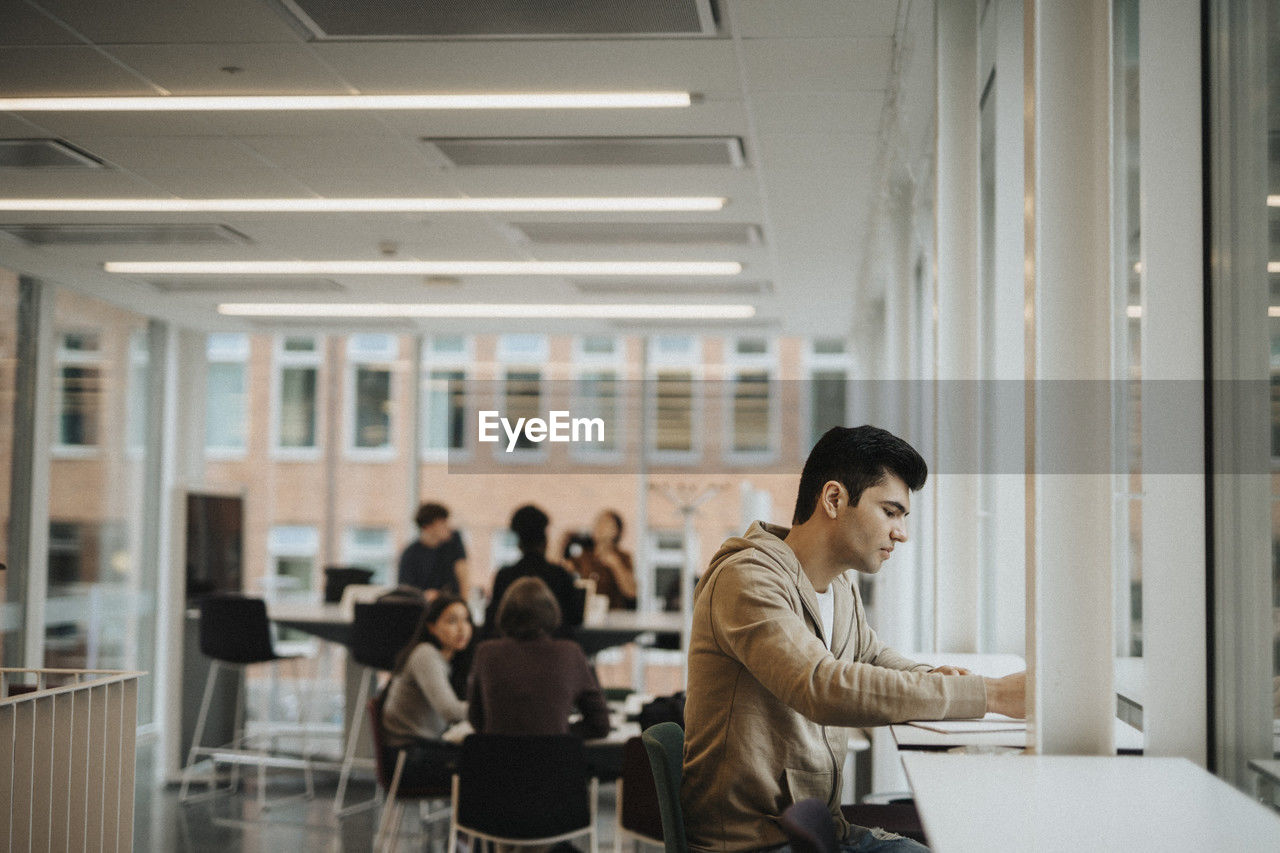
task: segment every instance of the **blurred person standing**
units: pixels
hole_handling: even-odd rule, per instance
[[[509,528],[516,536],[521,558],[515,563],[499,570],[494,579],[492,593],[482,628],[482,636],[487,639],[499,636],[498,613],[505,593],[519,578],[534,577],[545,583],[555,598],[559,609],[559,626],[554,632],[557,637],[571,638],[574,633],[573,628],[582,623],[584,591],[577,588],[573,574],[562,566],[546,560],[548,516],[537,506],[527,504],[518,508],[512,515]]]
[[[414,518],[419,534],[419,538],[406,547],[399,558],[397,581],[400,585],[412,586],[423,591],[428,602],[441,592],[449,592],[466,600],[470,587],[465,547],[458,532],[449,525],[449,510],[440,503],[426,502],[420,506]]]

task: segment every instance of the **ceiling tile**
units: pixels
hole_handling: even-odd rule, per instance
[[[125,169],[140,173],[159,171],[179,171],[197,164],[200,169],[211,170],[261,169],[268,165],[251,149],[232,140],[219,137],[132,135],[128,136],[98,136],[80,137],[80,145],[93,154]]]
[[[226,94],[343,94],[347,92],[342,80],[322,63],[307,46],[300,44],[169,44],[165,45],[120,45],[106,48],[111,54],[158,85],[176,95]],[[224,72],[224,66],[244,69],[236,73]]]
[[[66,95],[149,95],[155,93],[146,82],[92,48],[84,45],[72,46],[55,45],[44,47],[0,47],[0,89],[8,97]]]
[[[751,99],[756,128],[761,132],[812,132],[874,135],[878,128],[884,101],[884,93],[873,91],[850,91],[844,92],[791,93],[761,92]]]
[[[354,167],[369,173],[381,169],[426,168],[435,161],[424,153],[424,146],[400,135],[362,135],[250,136],[240,137],[239,141],[255,150],[266,160],[282,168],[312,171],[348,170]]]
[[[31,5],[20,0],[0,0],[0,17],[4,22],[4,26],[0,28],[0,45],[70,45],[83,44],[82,40]]]
[[[743,53],[749,89],[753,92],[768,91],[816,91],[881,90],[888,86],[891,67],[893,40],[888,38],[846,39],[812,38],[802,39],[780,38],[756,40],[743,44]]]
[[[84,2],[80,0],[38,0],[38,4],[67,23],[84,36],[99,44],[184,43],[301,41],[300,37],[283,18],[273,11],[270,3],[253,0],[129,0],[125,2]]]
[[[889,37],[894,36],[899,0],[791,0],[781,3],[776,0],[733,0],[728,12],[734,32],[746,38],[773,37]]]
[[[666,89],[737,92],[737,65],[731,43],[723,39],[678,40],[670,41],[640,39],[627,41],[544,41],[323,43],[314,46],[317,53],[356,88],[371,93],[430,91],[460,91],[467,92],[545,90],[561,91],[574,88],[639,90]]]

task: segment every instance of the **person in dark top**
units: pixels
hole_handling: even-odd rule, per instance
[[[548,516],[536,506],[524,504],[514,512],[509,527],[516,534],[518,547],[522,555],[520,561],[499,570],[494,580],[492,593],[482,629],[482,638],[498,637],[498,614],[504,594],[514,581],[523,577],[537,577],[545,583],[557,601],[560,613],[560,626],[554,631],[556,637],[573,638],[573,628],[582,623],[584,594],[576,585],[573,575],[562,566],[549,562],[546,558]]]
[[[536,577],[525,577],[514,580],[497,611],[497,622],[503,636],[483,642],[477,647],[468,693],[468,718],[476,732],[515,735],[548,735],[572,733],[585,738],[601,738],[611,730],[608,708],[601,688],[580,646],[573,642],[552,637],[561,619],[558,605],[548,586]],[[576,710],[582,718],[571,725],[570,714]]]
[[[399,560],[397,583],[423,590],[428,601],[441,591],[452,593],[466,599],[470,589],[466,552],[459,534],[448,524],[449,510],[440,503],[422,503],[413,520],[419,529],[419,538],[404,549]]]

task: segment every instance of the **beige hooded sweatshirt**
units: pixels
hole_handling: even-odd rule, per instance
[[[985,712],[985,686],[981,676],[941,676],[884,645],[867,624],[853,571],[834,580],[834,626],[830,652],[823,633],[815,590],[785,539],[788,528],[757,522],[741,537],[730,538],[721,546],[695,590],[686,711],[682,803],[690,847],[700,850],[729,851],[757,850],[787,843],[776,822],[787,805],[812,796],[827,802],[842,834],[850,827],[840,814],[841,769],[847,746],[848,729],[913,720],[979,717]]]

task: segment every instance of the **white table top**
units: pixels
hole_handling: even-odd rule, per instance
[[[935,750],[965,746],[988,747],[1025,748],[1027,737],[1026,730],[994,732],[942,733],[906,724],[890,726],[893,737],[900,750]],[[1142,732],[1118,719],[1114,719],[1116,749],[1128,752],[1138,752],[1143,749],[1144,741]]]
[[[1275,851],[1280,844],[1280,816],[1185,759],[1151,757],[1035,756],[953,755],[921,752],[903,755],[903,761],[933,853],[969,853],[980,850],[1051,853],[1090,849],[1134,851]]]

